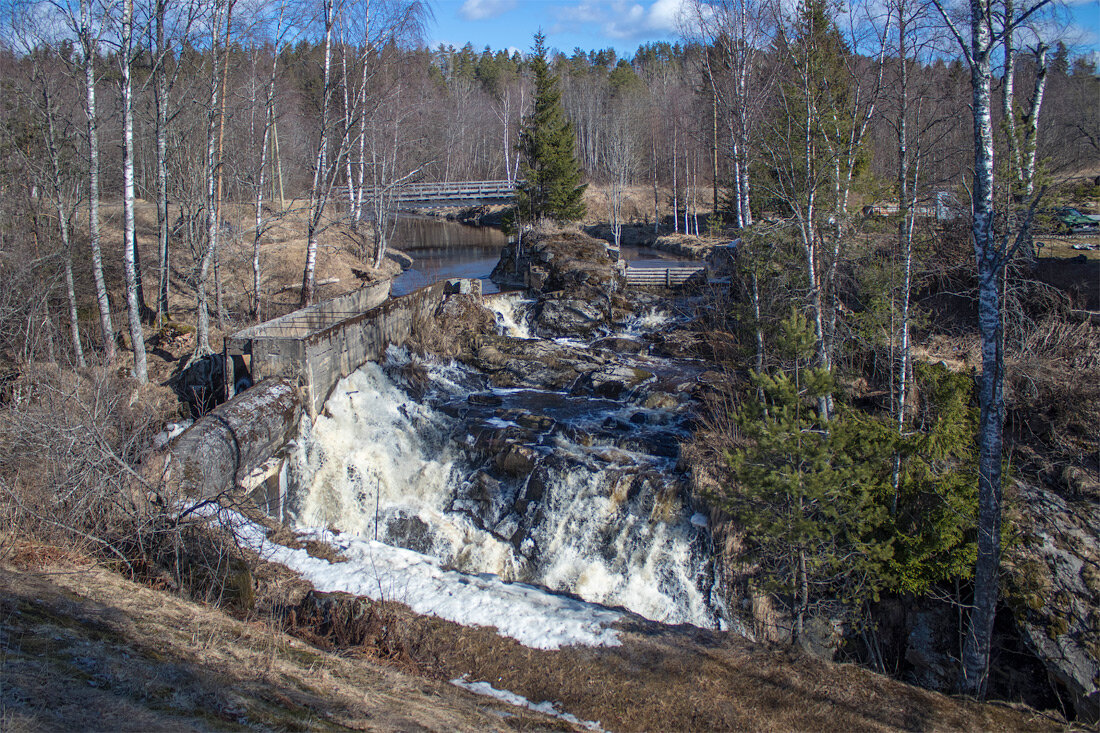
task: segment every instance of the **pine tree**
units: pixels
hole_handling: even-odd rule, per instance
[[[517,188],[517,212],[520,219],[534,222],[545,217],[559,222],[574,221],[584,217],[586,208],[582,197],[587,185],[582,183],[583,173],[574,153],[575,143],[573,128],[562,109],[556,78],[548,65],[544,34],[536,33],[532,65],[535,78],[536,93],[533,110],[525,119],[520,138],[519,149],[522,157],[521,176],[524,180]]]
[[[814,405],[834,391],[834,378],[828,369],[809,366],[815,348],[813,328],[802,314],[794,312],[782,325],[777,347],[792,357],[793,369],[753,374],[753,382],[763,399],[749,400],[735,417],[737,427],[753,444],[728,456],[734,483],[714,499],[736,519],[744,531],[748,558],[756,564],[762,589],[774,594],[791,612],[793,640],[800,641],[813,610],[830,605],[830,611],[853,619],[887,584],[886,570],[893,551],[888,529],[889,518],[883,499],[888,477],[890,446],[874,431],[864,430],[862,424],[839,417],[823,418]]]

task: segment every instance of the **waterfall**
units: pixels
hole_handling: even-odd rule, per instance
[[[496,314],[498,327],[503,335],[518,338],[529,339],[534,337],[526,320],[528,307],[535,302],[531,299],[527,299],[516,293],[509,293],[500,295],[486,300],[486,306]]]
[[[295,521],[302,527],[329,528],[429,555],[446,567],[472,574],[490,573],[508,581],[520,581],[572,593],[587,601],[625,608],[653,620],[715,628],[723,625],[710,559],[709,533],[691,521],[693,510],[683,502],[671,459],[646,454],[629,446],[586,431],[588,426],[613,419],[622,406],[535,390],[494,390],[506,409],[478,408],[467,396],[485,389],[484,377],[462,366],[412,363],[405,356],[392,354],[385,368],[370,363],[340,382],[311,428],[303,431],[291,468]],[[531,470],[501,472],[500,453],[487,457],[476,436],[489,432],[521,429],[511,418],[524,404],[549,405],[560,403],[555,428],[498,451],[515,450],[535,467]]]

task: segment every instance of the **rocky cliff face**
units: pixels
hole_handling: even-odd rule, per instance
[[[1008,597],[1023,639],[1044,664],[1051,681],[1072,704],[1079,721],[1094,725],[1100,722],[1100,550],[1097,539],[1100,534],[1100,509],[1095,498],[1079,495],[1066,498],[1049,487],[1022,481],[1017,483],[1021,543],[1008,551]]]

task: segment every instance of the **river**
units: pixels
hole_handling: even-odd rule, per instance
[[[508,238],[498,229],[486,227],[476,227],[435,218],[414,216],[398,218],[396,231],[390,241],[393,247],[404,252],[414,259],[414,265],[395,279],[391,291],[396,297],[441,280],[452,278],[479,278],[482,282],[482,291],[487,294],[499,292],[499,287],[488,278],[499,259],[501,250],[508,242]],[[685,258],[649,247],[625,246],[621,247],[621,256],[635,267],[662,267]]]
[[[704,363],[657,353],[647,335],[669,330],[680,318],[671,302],[649,298],[632,314],[609,323],[596,334],[578,338],[533,338],[538,303],[519,292],[489,299],[498,321],[495,349],[508,351],[516,373],[511,380],[456,361],[418,357],[393,347],[380,363],[368,363],[337,385],[317,420],[300,435],[288,474],[295,498],[291,512],[300,528],[332,528],[353,537],[412,552],[472,579],[490,577],[512,584],[530,584],[667,623],[722,629],[728,623],[714,561],[708,520],[695,508],[679,458],[679,445],[694,429],[693,387]],[[395,245],[416,259],[394,286],[395,294],[447,277],[479,277],[489,292],[497,289],[488,279],[506,239],[500,232],[427,219],[405,219]],[[640,266],[659,265],[678,259],[661,252],[625,246],[622,255]],[[397,587],[388,596],[401,598]]]

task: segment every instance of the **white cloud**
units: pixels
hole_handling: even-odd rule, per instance
[[[458,12],[463,19],[471,21],[495,18],[513,9],[516,4],[516,0],[465,0]]]
[[[559,16],[564,23],[556,27],[560,30],[578,23],[598,25],[602,34],[614,39],[634,40],[675,35],[683,31],[692,34],[698,24],[696,12],[692,0],[653,0],[646,2],[623,0],[583,0],[575,4],[561,9]],[[706,13],[708,8],[705,4],[700,6]]]

